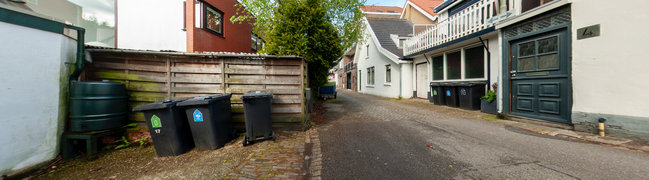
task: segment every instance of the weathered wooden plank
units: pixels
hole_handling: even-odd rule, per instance
[[[301,92],[301,90],[299,89],[265,89],[271,92],[273,94],[280,94],[295,95],[299,95]],[[245,93],[249,91],[253,91],[264,90],[264,89],[245,88],[244,88],[227,88],[227,90],[226,92],[234,94],[241,94]]]
[[[127,89],[130,90],[134,91],[153,92],[167,92],[167,88],[165,84],[148,82],[129,81],[127,84]]]
[[[208,74],[212,74],[221,73],[221,70],[219,66],[211,67],[188,67],[178,66],[174,66],[172,67],[171,68],[171,72],[180,73],[193,73]]]
[[[213,78],[192,77],[171,77],[171,82],[176,83],[196,83],[215,84],[219,84],[222,82],[222,78],[217,76],[216,76]]]
[[[278,113],[282,114],[289,113],[301,113],[302,111],[301,107],[276,107],[274,105],[271,111],[274,114]],[[232,112],[235,113],[243,113],[244,111],[244,107],[234,106],[232,108]]]
[[[300,84],[299,80],[298,78],[292,79],[253,79],[235,78],[227,78],[226,81],[227,84]]]
[[[132,101],[145,101],[150,102],[163,100],[167,99],[166,93],[162,93],[144,92],[129,92],[129,100]]]
[[[295,98],[273,98],[273,103],[276,104],[301,104],[302,102],[301,98],[297,97]]]
[[[229,64],[249,64],[276,65],[300,65],[302,61],[301,59],[260,59],[258,60],[254,59],[226,59],[226,63]]]
[[[299,98],[273,98],[273,104],[300,104],[301,102],[301,98],[297,97]],[[243,102],[239,97],[241,96],[235,97],[233,95],[233,98],[231,98],[231,103],[243,103]]]
[[[300,123],[304,121],[301,115],[299,114],[287,114],[283,115],[272,115],[271,118],[273,123]],[[245,121],[245,115],[243,114],[236,114],[232,116],[233,120],[233,122],[237,122],[244,123]]]
[[[128,120],[140,122],[145,122],[145,118],[143,113],[141,112],[132,112],[134,113],[129,113],[128,118],[130,119]]]
[[[213,87],[172,87],[172,92],[176,92],[193,93],[222,93],[222,88],[218,87],[217,88]]]
[[[92,63],[93,66],[97,68],[108,69],[129,70],[142,71],[165,72],[166,72],[166,70],[164,66],[153,66],[149,65],[127,64],[118,63],[104,62],[99,61],[97,62]]]
[[[231,68],[225,69],[225,73],[230,74],[243,74],[264,75],[300,75],[300,73],[298,69],[293,70],[287,69],[280,69],[274,70],[276,69],[242,69],[236,68],[238,69]]]
[[[161,76],[146,75],[136,74],[131,74],[123,72],[115,71],[104,71],[100,70],[94,73],[95,76],[100,79],[119,80],[143,81],[148,82],[166,82],[166,78]]]

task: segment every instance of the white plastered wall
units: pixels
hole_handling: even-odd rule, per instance
[[[358,84],[359,84],[361,90],[358,92],[387,97],[396,98],[400,96],[400,71],[401,73],[400,65],[396,63],[381,53],[378,48],[379,48],[371,38],[368,30],[364,35],[367,37],[365,43],[358,46],[359,50],[355,57],[358,57],[357,70],[361,70],[361,74],[356,76],[361,77]],[[370,67],[375,67],[374,71],[375,73],[374,78],[374,85],[368,85],[367,81],[368,75],[366,69]],[[386,84],[385,77],[386,65],[391,65],[391,82]]]
[[[649,27],[649,14],[646,9],[649,5],[649,1],[643,0],[630,0],[623,3],[629,5],[622,8],[612,8],[606,5],[611,1],[595,0],[573,0],[572,9],[572,65],[573,111],[592,113],[597,113],[641,117],[649,117],[649,92],[649,84],[646,79],[649,75],[649,60],[647,53],[649,38],[646,31]],[[601,25],[601,36],[577,40],[577,29],[597,24]]]
[[[65,114],[67,110],[66,102],[69,70],[69,65],[65,62],[75,62],[76,41],[63,35],[29,28],[12,24],[0,22],[0,50],[0,79],[0,113],[2,117],[0,121],[0,175],[10,174],[53,159],[57,156],[59,139],[62,131]]]
[[[126,1],[119,1],[117,11],[118,19],[117,24],[118,44],[118,48],[130,49],[153,50],[165,50],[186,51],[187,47],[186,41],[187,37],[184,29],[184,21],[183,0],[128,0]]]

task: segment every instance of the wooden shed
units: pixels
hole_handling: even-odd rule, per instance
[[[243,104],[240,98],[246,91],[267,90],[273,92],[273,128],[278,129],[300,130],[303,126],[307,115],[306,108],[305,87],[307,87],[307,65],[303,57],[295,56],[281,56],[257,54],[219,53],[190,53],[110,49],[88,49],[92,63],[86,65],[83,80],[94,81],[108,80],[125,84],[129,93],[129,107],[133,108],[151,102],[169,99],[174,99],[219,93],[233,93],[232,100],[233,120],[237,129],[244,130]],[[129,119],[140,123],[145,129],[143,113],[131,113]]]

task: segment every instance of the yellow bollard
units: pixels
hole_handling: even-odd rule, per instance
[[[604,137],[605,137],[605,123],[603,123],[607,120],[605,118],[601,118],[598,120],[599,122],[598,124],[599,136]]]

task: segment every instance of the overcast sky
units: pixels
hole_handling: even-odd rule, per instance
[[[87,19],[91,16],[96,17],[99,22],[107,22],[109,26],[114,26],[115,18],[114,9],[114,0],[68,0],[68,1],[76,4],[82,7],[83,11],[83,19]]]
[[[394,6],[401,7],[404,5],[405,1],[406,0],[366,0],[366,1],[365,5],[369,5],[384,6]]]

